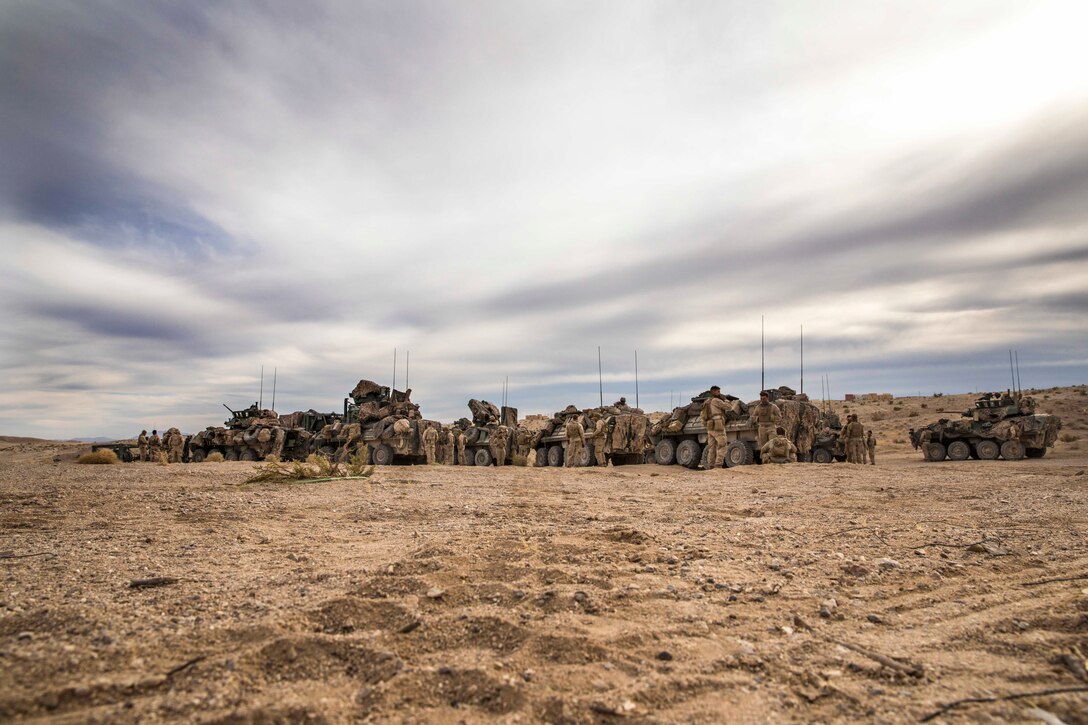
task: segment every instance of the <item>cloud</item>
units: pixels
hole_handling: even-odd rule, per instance
[[[633,394],[633,350],[640,350],[640,396],[654,408],[716,381],[749,398],[759,385],[760,319],[765,316],[769,377],[797,378],[797,328],[806,325],[806,363],[850,385],[904,392],[1003,383],[1000,356],[1012,345],[1055,382],[1081,382],[1088,365],[1084,316],[1088,181],[1088,58],[1077,34],[1085,11],[1078,3],[970,2],[902,8],[851,2],[798,6],[705,3],[605,5],[505,3],[446,6],[424,3],[135,4],[118,0],[94,5],[17,3],[0,10],[0,222],[7,263],[0,271],[0,304],[13,313],[0,321],[0,430],[62,436],[128,433],[130,428],[214,424],[220,402],[246,404],[260,393],[259,369],[279,370],[278,407],[336,409],[359,377],[390,379],[393,349],[412,351],[412,384],[427,416],[460,418],[469,397],[496,397],[507,375],[521,412],[544,412],[597,399],[596,346],[602,347],[606,398]],[[44,399],[56,415],[29,415]]]

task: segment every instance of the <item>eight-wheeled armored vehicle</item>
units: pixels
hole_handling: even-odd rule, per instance
[[[978,398],[972,408],[962,412],[960,420],[943,419],[910,433],[912,445],[917,449],[921,449],[926,461],[961,460],[972,458],[984,460],[1004,459],[1041,458],[1056,441],[1062,424],[1057,416],[1035,413],[1035,401],[1029,396],[1014,397],[1010,394],[989,393]]]

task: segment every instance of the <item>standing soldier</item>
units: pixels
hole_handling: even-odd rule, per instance
[[[871,465],[875,465],[875,455],[876,441],[874,436],[872,430],[868,430],[865,442],[865,444],[868,454],[869,461]]]
[[[171,428],[167,435],[166,441],[168,452],[168,463],[181,463],[183,453],[184,439],[177,428]]]
[[[760,402],[750,408],[750,420],[758,425],[758,444],[761,449],[766,444],[781,421],[782,417],[781,410],[774,404],[770,402],[768,392],[763,390],[760,394]]]
[[[577,416],[571,416],[565,426],[565,431],[568,444],[566,451],[565,467],[573,467],[580,466],[584,455],[584,429],[579,421]]]
[[[797,449],[794,443],[785,436],[785,429],[779,426],[776,430],[776,436],[770,439],[761,449],[761,461],[779,464],[797,462]]]
[[[919,436],[919,448],[922,450],[924,459],[929,460],[930,456],[929,449],[929,445],[932,440],[932,431],[927,427],[922,430]]]
[[[149,447],[150,459],[153,461],[158,461],[161,447],[161,440],[157,432],[157,429],[153,429],[152,433],[149,439]]]
[[[710,388],[710,397],[705,400],[700,413],[700,417],[707,429],[708,442],[707,447],[707,468],[719,468],[723,465],[726,448],[725,423],[727,414],[733,409],[721,394],[719,386],[715,385]]]
[[[593,435],[593,444],[596,463],[599,466],[607,466],[607,451],[610,440],[606,416],[602,415],[598,419],[595,424]]]
[[[149,455],[149,441],[146,430],[142,430],[138,437],[138,446],[140,459],[142,462],[146,462],[150,460]]]
[[[504,466],[509,445],[510,431],[506,426],[500,424],[492,432],[490,438],[490,444],[491,450],[494,460],[496,466]]]
[[[427,427],[423,434],[422,438],[427,465],[435,463],[435,448],[439,437],[437,431],[432,427]]]
[[[857,414],[850,414],[848,423],[843,431],[848,462],[856,464],[864,464],[865,455],[864,448],[864,428],[858,420]]]
[[[456,451],[456,463],[460,465],[466,465],[465,454],[465,440],[463,431],[456,427],[454,427],[451,431],[454,440],[454,444]]]
[[[516,448],[516,455],[526,460],[527,466],[530,453],[530,445],[531,435],[528,429],[523,426],[519,426],[516,430],[515,436]]]

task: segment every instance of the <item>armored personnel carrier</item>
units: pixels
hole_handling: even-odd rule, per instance
[[[599,421],[603,421],[608,433],[605,442],[605,459],[614,466],[645,463],[649,446],[650,421],[641,409],[628,407],[623,399],[615,404],[581,411],[572,405],[555,413],[550,424],[537,438],[535,447],[538,466],[549,466],[556,467],[565,465],[568,444],[565,427],[570,418],[577,417],[586,431],[585,445],[581,459],[575,464],[580,467],[596,465],[596,448],[601,439],[593,435]]]
[[[1041,458],[1057,439],[1062,420],[1055,416],[1035,413],[1035,401],[1029,396],[1014,397],[1010,394],[988,393],[977,399],[973,407],[961,413],[961,420],[941,419],[919,430],[912,430],[910,434],[912,445],[921,449],[927,461],[978,459],[993,460],[999,457],[1008,460],[1019,460],[1025,457]]]
[[[220,452],[226,460],[258,461],[269,455],[282,456],[287,434],[279,421],[279,417],[274,411],[261,408],[255,403],[248,408],[241,410],[234,410],[224,404],[231,416],[222,427],[210,427],[193,435],[188,444],[188,457],[191,462],[201,463],[213,452]]]
[[[355,454],[362,446],[366,446],[368,462],[378,465],[388,465],[396,463],[426,463],[426,458],[422,443],[422,433],[428,427],[442,428],[438,422],[422,420],[418,406],[410,401],[411,390],[397,391],[368,380],[360,380],[344,403],[343,417],[320,432],[317,437],[322,448],[332,448],[334,456],[341,458]]]
[[[710,394],[708,390],[691,398],[691,403],[674,409],[671,415],[658,422],[650,432],[656,462],[661,465],[677,464],[694,469],[706,465],[707,430],[700,416],[703,405]],[[808,460],[810,455],[818,462],[829,462],[837,457],[835,452],[836,438],[830,434],[822,438],[816,434],[819,410],[802,395],[797,395],[791,388],[783,387],[767,390],[770,401],[779,406],[783,413],[783,426],[797,447],[799,460]],[[727,417],[725,432],[727,445],[724,462],[726,467],[751,464],[761,461],[758,446],[758,427],[748,417],[749,405],[731,395],[725,395],[725,399],[733,403],[733,410]]]
[[[507,465],[512,464],[514,449],[514,438],[517,427],[518,413],[516,408],[505,406],[500,408],[485,400],[470,399],[468,404],[472,417],[467,424],[460,425],[464,439],[465,458],[464,465],[489,466],[495,461],[491,450],[492,436],[500,424],[507,428],[509,435],[507,446],[508,455],[506,461]]]

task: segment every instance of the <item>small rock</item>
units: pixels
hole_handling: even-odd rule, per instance
[[[576,591],[573,596],[574,600],[580,603],[584,602],[588,599],[588,595],[582,591]]]
[[[663,650],[656,655],[656,659],[663,661],[671,661],[674,659],[672,654],[670,652]]]
[[[524,681],[529,682],[532,680],[535,674],[532,669],[527,669],[521,673],[521,676]]]
[[[446,591],[438,587],[432,587],[426,592],[426,596],[431,599],[437,599],[443,596]]]
[[[922,548],[923,549],[918,549],[914,551],[914,555],[923,557],[927,556],[928,551],[927,553],[926,549]]]
[[[609,689],[609,685],[604,681],[600,679],[592,680],[592,685],[596,690],[601,691],[605,691]]]
[[[625,700],[621,706],[621,710],[625,712],[633,711],[636,707],[636,705],[633,701],[629,700]],[[651,475],[656,475],[655,473]]]
[[[418,620],[414,620],[401,627],[397,632],[401,634],[406,634],[411,632],[420,627],[422,621]]]
[[[365,686],[359,690],[355,697],[356,704],[365,704],[369,699],[373,691],[373,689],[369,686]]]
[[[887,570],[900,568],[901,564],[896,560],[888,558],[880,558],[874,562],[879,568]]]
[[[438,674],[445,676],[451,676],[453,673],[453,669],[448,666],[440,666],[437,671]]]
[[[34,636],[32,632],[27,631],[23,631],[16,634],[16,639],[20,641],[28,641],[32,640]]]
[[[879,615],[874,613],[869,613],[866,617],[868,621],[874,624],[882,624],[884,620]]]
[[[843,567],[843,570],[846,574],[857,577],[862,577],[871,573],[869,569],[859,564],[852,564]]]
[[[775,562],[768,565],[769,569],[776,572],[781,570],[782,566],[780,563]]]
[[[526,596],[526,592],[520,589],[518,589],[513,591],[513,597],[518,600],[522,599]]]
[[[976,553],[985,553],[992,556],[1003,556],[1007,555],[1007,551],[988,541],[984,541],[970,545],[967,550]]]

